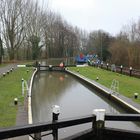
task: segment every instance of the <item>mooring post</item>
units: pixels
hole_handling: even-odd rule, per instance
[[[134,93],[134,98],[137,99],[138,97],[138,93]]]
[[[131,73],[129,73],[131,77],[132,75],[132,67],[129,68],[130,72]]]
[[[22,96],[24,96],[24,79],[22,77],[21,81],[22,83]]]
[[[18,103],[18,98],[14,98],[14,105],[17,105]]]
[[[106,67],[107,65],[107,69],[108,71],[109,64],[107,62]]]
[[[121,69],[121,73],[122,75],[123,66],[121,64],[120,69]]]
[[[52,71],[52,65],[49,65],[49,71]]]
[[[102,140],[103,139],[102,130],[104,128],[105,122],[105,109],[94,109],[93,112],[94,115],[96,115],[96,123],[94,124],[93,125],[94,130],[96,135],[99,140]]]
[[[55,122],[58,120],[58,117],[60,113],[60,107],[58,105],[54,105],[53,107],[52,114],[52,118],[53,116],[52,121]],[[58,129],[59,128],[55,127],[53,129],[52,135],[53,133],[53,140],[58,140]]]

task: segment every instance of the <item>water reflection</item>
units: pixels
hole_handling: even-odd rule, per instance
[[[68,118],[77,116],[81,116],[91,114],[93,109],[102,109],[100,108],[106,109],[106,112],[114,114],[121,113],[119,112],[124,113],[124,111],[120,108],[115,105],[107,99],[104,98],[98,95],[101,95],[95,91],[89,87],[88,87],[78,80],[73,78],[72,76],[61,72],[41,72],[36,75],[35,80],[33,84],[32,101],[33,121],[36,122],[44,122],[52,120],[52,106],[56,104],[60,106],[61,108],[61,113],[59,117],[60,118]],[[107,126],[121,128],[134,130],[139,129],[138,126],[130,122],[114,122],[116,123],[108,122],[106,124]],[[73,129],[65,129],[65,134],[61,132],[60,132],[63,137],[68,134],[70,134],[74,133],[77,128],[77,127],[73,127]],[[85,125],[84,127],[79,127],[79,131],[89,127],[89,125]]]

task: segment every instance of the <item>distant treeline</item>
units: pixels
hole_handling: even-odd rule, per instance
[[[117,64],[118,65],[131,66],[139,69],[140,63],[140,21],[132,23],[123,27],[119,34],[114,37],[108,33],[102,30],[93,31],[89,33],[77,27],[74,27],[68,23],[62,18],[60,14],[53,12],[49,7],[42,9],[37,2],[35,2],[32,0],[5,0],[0,2],[0,64],[3,57],[4,60],[34,60],[44,58],[50,58],[71,57],[75,56],[80,53],[89,54],[97,54],[101,60]]]

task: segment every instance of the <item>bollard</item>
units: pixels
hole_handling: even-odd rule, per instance
[[[22,77],[21,82],[24,82],[24,79]]]
[[[137,99],[138,97],[138,93],[134,93],[134,98]]]
[[[129,75],[132,76],[132,67],[129,68],[130,72]]]
[[[6,73],[3,73],[3,77],[7,76],[6,75]]]
[[[21,81],[22,83],[22,96],[24,96],[24,79],[22,77]]]
[[[107,65],[107,69],[108,71],[109,64],[107,62],[106,67]]]
[[[123,66],[121,64],[120,69],[121,69],[121,73],[122,75]]]
[[[105,122],[105,109],[94,109],[93,112],[94,115],[96,115],[96,122],[93,127],[95,129],[95,133],[97,137],[97,139],[102,140],[103,139],[102,128],[104,128]]]
[[[49,70],[52,71],[52,65],[49,65]]]
[[[54,105],[53,107],[52,114],[52,121],[55,123],[58,119],[58,117],[60,113],[60,107],[58,105]],[[53,130],[52,135],[53,133],[53,140],[58,140],[58,129],[54,127]]]
[[[10,72],[14,71],[12,70],[14,69],[10,69]]]
[[[99,79],[99,77],[96,77],[97,82]]]
[[[18,103],[18,98],[14,98],[14,105],[17,105]]]
[[[9,74],[9,71],[7,71],[7,74]]]

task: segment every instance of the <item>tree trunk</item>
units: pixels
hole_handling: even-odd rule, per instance
[[[14,50],[11,50],[9,53],[9,58],[10,60],[14,60],[15,58]]]

